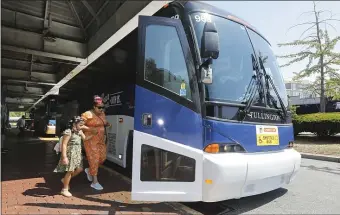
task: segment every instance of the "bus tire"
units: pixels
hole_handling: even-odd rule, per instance
[[[126,168],[128,173],[131,178],[132,174],[132,170],[133,148],[133,131],[129,131],[128,138],[128,142],[126,154]]]

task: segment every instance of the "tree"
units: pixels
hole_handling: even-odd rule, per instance
[[[320,93],[320,112],[325,112],[327,92],[326,94],[327,87],[334,86],[334,80],[336,80],[340,77],[339,70],[333,67],[340,64],[340,53],[335,53],[334,48],[340,39],[340,36],[330,39],[327,28],[329,26],[335,29],[333,25],[330,24],[331,21],[340,21],[340,19],[333,18],[332,12],[323,10],[316,10],[317,3],[313,1],[313,11],[306,12],[302,14],[313,14],[314,16],[313,21],[306,22],[295,25],[290,28],[291,29],[298,26],[309,26],[301,35],[299,39],[292,42],[278,44],[279,47],[286,46],[302,46],[303,50],[297,53],[280,56],[278,58],[290,59],[287,64],[281,65],[282,68],[302,61],[308,58],[308,62],[306,68],[296,73],[294,79],[299,80],[314,75],[318,75],[313,85]],[[330,14],[330,17],[322,19],[321,15],[327,12]],[[301,39],[304,35],[306,36],[302,39]],[[310,34],[305,35],[306,33]]]

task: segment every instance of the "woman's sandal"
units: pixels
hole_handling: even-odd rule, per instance
[[[69,189],[62,189],[61,194],[62,195],[66,197],[70,197],[73,195],[67,190]]]

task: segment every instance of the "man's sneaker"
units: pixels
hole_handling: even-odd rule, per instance
[[[62,189],[61,194],[66,197],[70,197],[73,195],[67,190],[69,189]]]
[[[93,178],[89,173],[89,169],[87,168],[86,167],[85,172],[87,176],[88,181],[92,182]]]
[[[97,190],[103,190],[103,188],[98,182],[94,184],[92,182],[91,187]]]

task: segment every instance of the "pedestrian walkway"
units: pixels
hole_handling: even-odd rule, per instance
[[[99,171],[99,179],[104,188],[102,191],[97,191],[91,188],[84,173],[73,179],[70,184],[73,197],[68,198],[59,195],[62,185],[61,181],[62,174],[52,173],[59,159],[53,150],[55,142],[33,138],[27,138],[20,140],[13,135],[6,138],[6,146],[11,150],[6,154],[2,154],[2,214],[182,214],[186,212],[182,209],[176,208],[171,204],[161,203],[154,203],[132,202],[130,198],[130,184],[116,173],[102,168]]]

